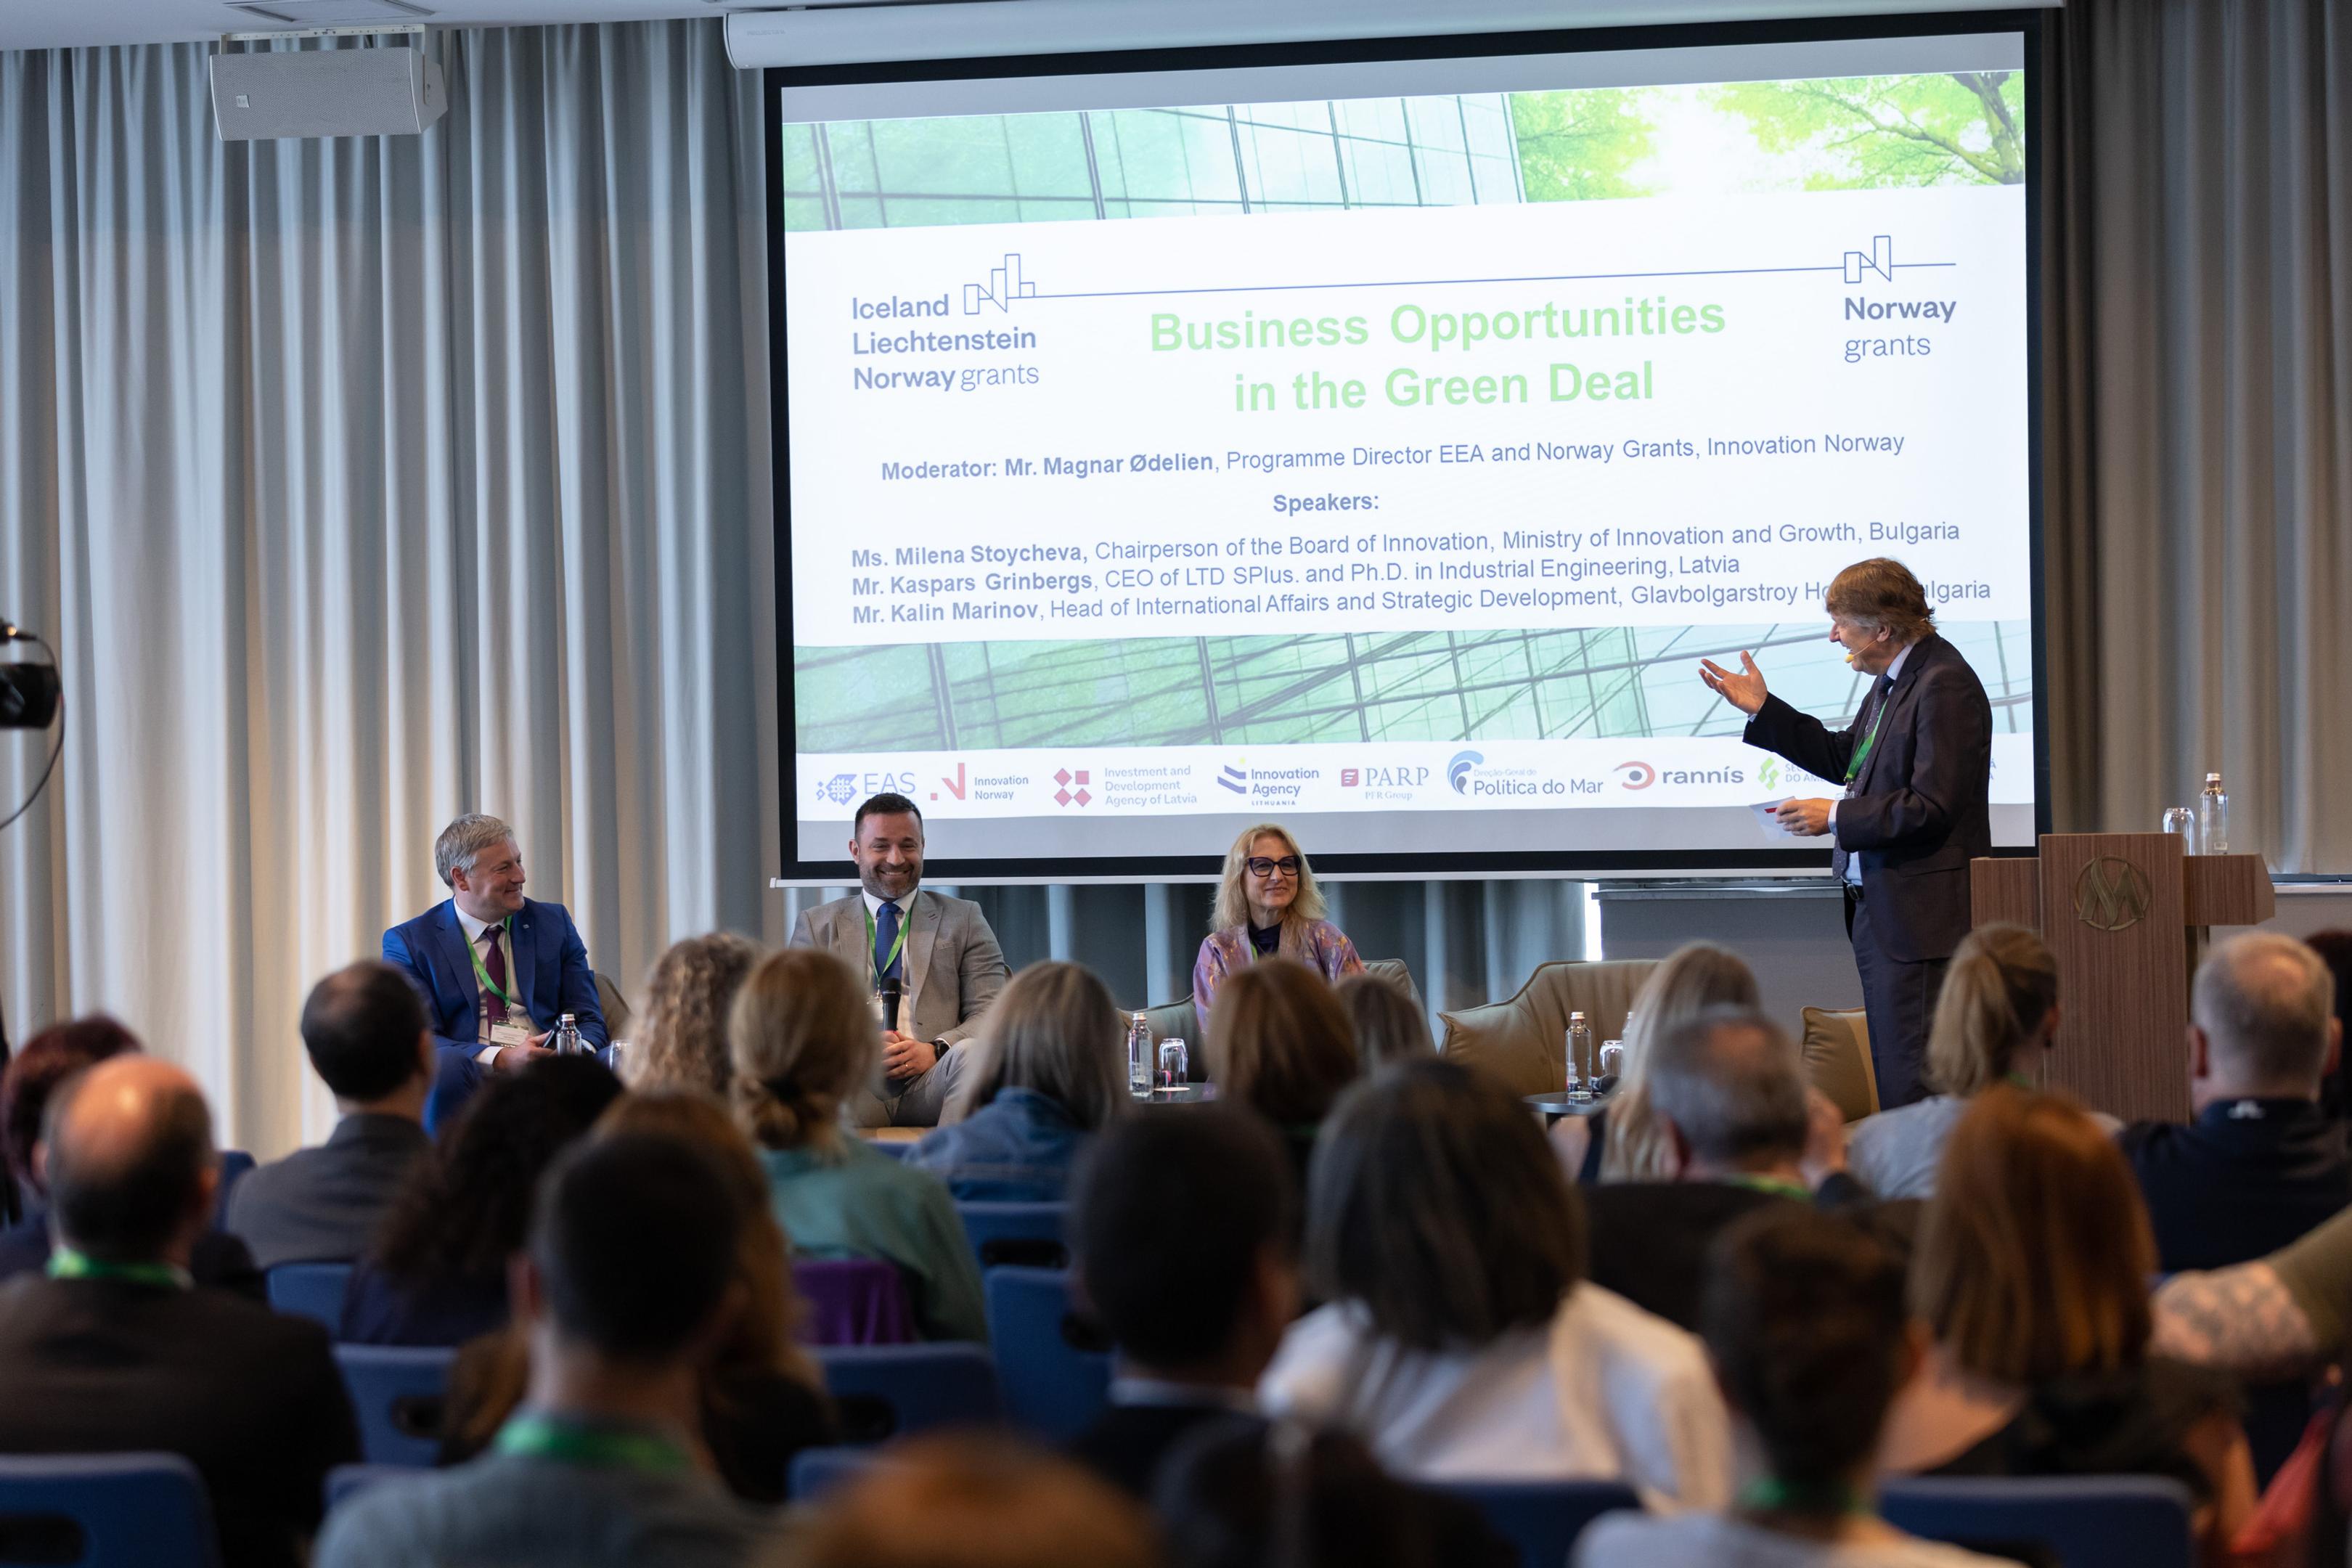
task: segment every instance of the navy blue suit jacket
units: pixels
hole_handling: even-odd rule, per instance
[[[426,1004],[429,1025],[440,1049],[438,1072],[425,1120],[428,1130],[436,1130],[467,1099],[479,1081],[478,1021],[479,994],[467,943],[452,900],[445,900],[424,914],[385,931],[382,946],[383,960],[407,973]],[[610,1044],[584,944],[566,910],[562,905],[526,899],[509,931],[518,996],[538,1031],[553,1027],[563,1012],[572,1014],[584,1043],[599,1052]]]

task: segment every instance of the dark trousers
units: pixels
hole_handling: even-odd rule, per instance
[[[1870,902],[1850,885],[1845,895],[1847,925],[1863,988],[1876,1088],[1881,1109],[1891,1109],[1923,1099],[1929,1092],[1924,1079],[1927,1038],[1949,958],[1906,963],[1888,957],[1874,926]]]

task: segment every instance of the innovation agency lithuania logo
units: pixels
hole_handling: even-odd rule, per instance
[[[1446,772],[1450,787],[1458,795],[1466,794],[1468,783],[1473,770],[1486,762],[1483,754],[1474,750],[1465,750],[1456,753],[1449,762]]]

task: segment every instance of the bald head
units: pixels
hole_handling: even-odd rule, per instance
[[[2274,1094],[2315,1097],[2336,1036],[2333,975],[2316,952],[2301,942],[2276,932],[2255,931],[2235,937],[2213,948],[2198,968],[2192,987],[2192,1019],[2210,1051],[2208,1073],[2225,1095]]]
[[[1749,1008],[1720,1007],[1704,1011],[1664,1031],[1652,1044],[1642,1070],[1652,1110],[1673,1123],[1694,1160],[1719,1171],[1759,1170],[1800,1157],[1806,1147],[1808,1126],[1807,1088],[1798,1051],[1784,1032],[1768,1017]]]
[[[50,1101],[44,1133],[54,1226],[59,1241],[92,1257],[113,1261],[152,1261],[183,1252],[208,1215],[215,1181],[211,1122],[201,1091],[190,1076],[166,1061],[142,1055],[126,1055],[100,1063],[68,1081]]]

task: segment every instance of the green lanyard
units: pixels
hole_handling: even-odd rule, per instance
[[[521,1005],[516,997],[490,979],[484,964],[477,941],[467,943],[479,986],[496,995],[503,1005],[510,1010],[520,1010]],[[503,921],[496,926],[484,928],[504,932],[508,926]]]
[[[874,973],[877,981],[897,962],[906,944],[910,921],[902,913],[901,923],[888,954]],[[872,910],[866,910],[866,926],[867,936],[866,951],[870,958],[877,942],[877,926]]]
[[[1856,778],[1867,761],[1882,725],[1886,709],[1891,703],[1891,686],[1885,697],[1879,704],[1870,732],[1852,759],[1846,773],[1844,782],[1850,784]]]
[[[162,1263],[114,1263],[95,1259],[73,1248],[57,1246],[46,1268],[51,1279],[113,1280],[170,1289],[188,1289],[194,1283],[185,1270]]]
[[[649,1430],[602,1425],[549,1415],[519,1414],[508,1421],[495,1438],[493,1449],[502,1455],[546,1459],[588,1468],[624,1468],[651,1474],[676,1474],[692,1468],[687,1451],[673,1439]]]
[[[1729,1184],[1807,1203],[1813,1201],[1813,1194],[1801,1184],[1780,1178],[1758,1175],[1741,1174],[1727,1178]]]
[[[1746,1511],[1769,1513],[1782,1512],[1820,1516],[1824,1515],[1869,1516],[1873,1510],[1865,1495],[1843,1483],[1793,1483],[1769,1479],[1754,1481],[1741,1489],[1737,1502]]]

